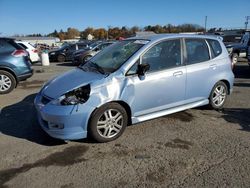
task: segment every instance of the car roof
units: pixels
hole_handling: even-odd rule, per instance
[[[4,37],[0,37],[1,40],[14,40],[14,38]]]
[[[16,40],[15,42],[19,43],[28,44],[30,43],[26,41],[20,41]]]
[[[218,40],[219,38],[218,36],[208,35],[189,34],[151,34],[153,35],[148,35],[137,37],[132,37],[125,40],[134,39],[143,40],[156,41],[164,39],[179,38],[201,38],[210,39],[214,39]]]

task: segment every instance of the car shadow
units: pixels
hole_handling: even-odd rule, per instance
[[[12,105],[3,108],[0,112],[0,133],[18,138],[25,139],[38,144],[48,146],[53,146],[57,145],[66,144],[66,142],[61,140],[55,139],[46,134],[40,127],[36,117],[36,111],[33,102],[36,95],[37,94],[31,94],[23,99],[22,101]]]
[[[222,115],[221,117],[227,121],[227,122],[231,123],[235,123],[239,125],[240,125],[242,131],[246,131],[250,132],[250,109],[236,108],[226,108],[221,111]]]
[[[73,62],[66,62],[62,63],[57,63],[56,66],[68,66],[72,67],[76,66],[71,63]]]
[[[241,83],[238,82],[233,84],[235,85],[233,86],[242,87],[250,87],[250,83],[246,83],[240,82]]]
[[[241,62],[241,63],[236,65],[233,71],[235,76],[235,78],[250,78],[250,70],[249,66],[247,62]]]

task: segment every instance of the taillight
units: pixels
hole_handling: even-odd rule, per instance
[[[38,50],[35,49],[31,50],[35,53],[38,53]]]
[[[20,50],[15,50],[12,54],[13,56],[18,57],[24,56],[28,56],[28,54],[25,50],[19,49]]]

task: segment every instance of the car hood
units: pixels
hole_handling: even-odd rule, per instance
[[[68,92],[79,87],[92,83],[96,81],[104,78],[106,76],[96,72],[90,72],[82,70],[82,69],[77,68],[75,69],[70,71],[56,77],[50,81],[49,82],[43,89],[42,92],[42,94],[54,99],[55,99]]]

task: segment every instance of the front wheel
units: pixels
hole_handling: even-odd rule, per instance
[[[217,110],[222,109],[226,101],[227,97],[227,93],[228,89],[226,84],[224,82],[220,81],[216,83],[216,84],[213,88],[210,95],[209,99],[209,103],[210,107]]]
[[[97,109],[92,115],[89,126],[90,136],[91,134],[92,138],[98,142],[108,142],[116,139],[121,136],[125,129],[128,123],[128,117],[125,109],[120,105],[116,103],[109,103]]]
[[[59,56],[58,54],[57,61],[60,62],[65,62],[66,59],[65,56],[60,54]]]

